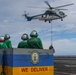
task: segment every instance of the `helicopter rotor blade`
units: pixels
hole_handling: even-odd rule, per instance
[[[69,10],[67,9],[57,9],[60,10]]]
[[[26,6],[29,8],[35,8],[46,9],[50,9],[45,7],[40,7],[30,6]]]
[[[49,7],[50,8],[46,7],[40,7],[30,6],[26,6],[30,8],[35,8],[46,9],[53,9],[64,10],[68,10],[66,9],[59,9],[59,8],[68,6],[73,5],[74,5],[74,3],[63,5],[55,7],[51,7],[51,6],[48,1],[44,1]]]
[[[48,2],[49,1],[43,1],[50,7],[48,8],[53,9]]]
[[[65,5],[54,7],[57,8],[66,7],[67,6],[74,5],[74,3],[69,4]]]

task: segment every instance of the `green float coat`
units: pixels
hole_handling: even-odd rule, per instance
[[[12,45],[10,40],[6,40],[3,42],[5,42],[8,48],[12,48]]]
[[[41,39],[36,37],[31,37],[27,42],[29,46],[29,48],[36,49],[43,49],[43,47]]]
[[[6,44],[4,42],[0,42],[0,49],[7,48],[8,48]]]
[[[22,41],[18,44],[18,48],[29,48],[27,42],[28,41]]]

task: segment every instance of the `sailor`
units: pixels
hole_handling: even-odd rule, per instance
[[[2,35],[0,38],[0,49],[8,48],[6,44],[4,42],[4,37]]]
[[[38,32],[37,34],[36,30],[33,30],[30,35],[31,38],[27,41],[27,42],[29,46],[29,48],[36,49],[43,49],[43,47],[42,42],[40,38],[38,38]]]
[[[25,33],[24,33],[21,38],[22,39],[21,43],[20,41],[17,48],[29,48],[28,44],[27,43],[28,38],[29,39],[28,35]]]
[[[4,38],[4,42],[5,42],[8,48],[12,48],[12,44],[10,39],[9,41],[10,38],[10,35],[9,34],[5,34]]]

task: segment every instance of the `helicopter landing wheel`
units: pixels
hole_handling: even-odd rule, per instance
[[[61,21],[63,21],[63,18],[61,18]]]

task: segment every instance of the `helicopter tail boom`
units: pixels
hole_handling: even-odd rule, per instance
[[[32,17],[29,17],[26,13],[22,16],[26,16],[24,17],[28,20],[26,21],[31,21],[32,19]]]
[[[27,21],[31,21],[32,19],[32,17],[26,17],[27,19]]]

